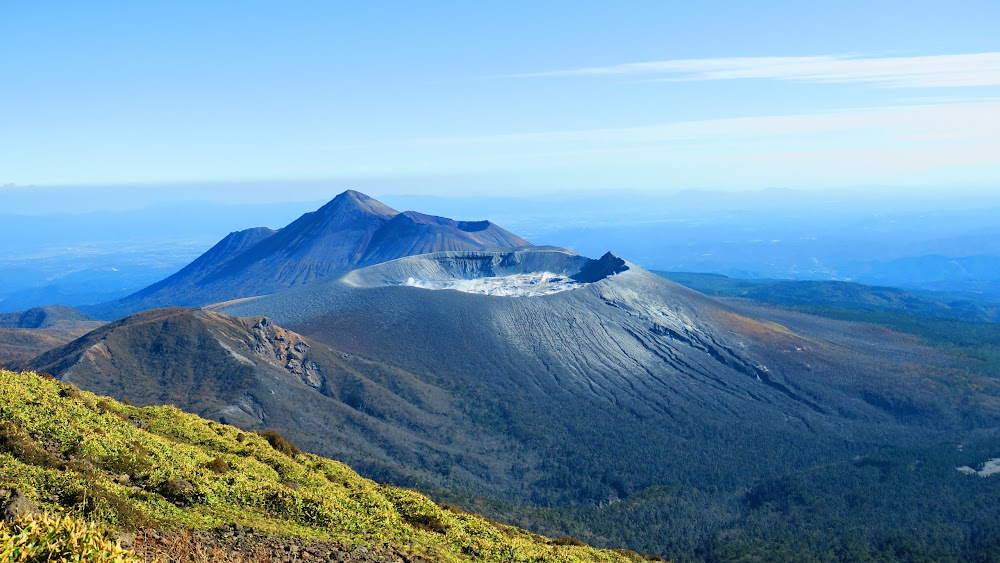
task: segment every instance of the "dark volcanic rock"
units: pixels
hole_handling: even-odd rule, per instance
[[[2,521],[9,522],[22,517],[35,515],[39,513],[36,505],[25,497],[18,487],[11,489],[0,489],[0,518]]]
[[[313,541],[279,536],[236,524],[226,524],[209,531],[189,533],[155,530],[141,531],[133,535],[131,548],[137,553],[148,558],[168,557],[173,558],[187,554],[201,554],[203,561],[205,556],[221,561],[266,561],[273,562],[330,561],[362,563],[423,563],[425,559],[387,544],[360,546],[328,541]]]
[[[579,272],[570,277],[574,280],[583,283],[592,283],[611,276],[620,273],[629,269],[624,260],[616,256],[610,252],[608,252],[598,260],[588,262]]]

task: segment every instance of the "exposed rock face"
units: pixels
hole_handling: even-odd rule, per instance
[[[0,519],[5,522],[9,522],[23,517],[35,515],[39,513],[37,506],[25,497],[18,487],[11,489],[0,489]]]
[[[254,399],[243,392],[255,372],[276,370],[316,389],[324,388],[325,380],[322,368],[312,357],[311,346],[302,336],[274,324],[267,317],[239,318],[195,309],[171,308],[144,312],[107,325],[85,338],[36,359],[24,367],[38,371],[55,371],[68,381],[90,387],[109,378],[116,379],[124,368],[135,366],[136,371],[158,379],[160,388],[151,387],[140,380],[132,383],[122,381],[119,388],[101,387],[103,393],[117,393],[141,401],[154,392],[165,402],[210,389],[205,382],[216,378],[220,390],[230,388],[234,404],[254,419],[263,419]],[[206,372],[213,378],[206,380],[202,372]]]
[[[534,274],[548,273],[584,283],[576,278],[583,273],[589,282],[597,281],[614,273],[600,262],[563,249],[547,248],[504,251],[459,251],[443,252],[407,257],[352,271],[343,277],[344,283],[357,287],[368,287],[414,285],[410,280],[432,283],[443,283],[464,280],[468,281]],[[606,275],[599,275],[598,270]],[[614,258],[624,264],[620,259]]]
[[[462,251],[440,252],[403,258],[352,271],[343,278],[344,282],[355,287],[405,286],[436,290],[443,289],[485,295],[515,297],[536,297],[577,289],[628,269],[624,261],[608,252],[601,260],[593,260],[563,249],[551,248],[535,248],[509,251]]]
[[[274,324],[265,317],[261,317],[251,326],[250,333],[255,340],[248,343],[251,352],[257,357],[287,371],[315,389],[320,389],[324,383],[322,369],[309,355],[310,345],[300,336],[293,332],[284,329]]]

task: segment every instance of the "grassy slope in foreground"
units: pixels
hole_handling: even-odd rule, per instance
[[[507,561],[619,561],[642,560],[637,554],[555,544],[542,537],[475,516],[444,510],[419,493],[366,480],[343,464],[309,454],[282,453],[261,436],[187,414],[171,406],[135,408],[41,376],[0,370],[0,487],[18,487],[44,511],[70,513],[117,528],[209,529],[227,523],[237,523],[274,534],[363,545],[387,543],[413,554],[440,561],[482,560]]]

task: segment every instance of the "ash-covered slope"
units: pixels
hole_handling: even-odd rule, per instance
[[[474,429],[522,444],[522,453],[494,452],[506,468],[475,486],[452,483],[441,467],[424,467],[427,478],[451,488],[550,503],[598,502],[624,497],[642,488],[670,483],[736,489],[766,475],[851,456],[880,446],[939,439],[958,427],[964,414],[955,397],[939,392],[945,383],[935,365],[941,358],[888,331],[827,321],[793,327],[755,320],[609,254],[597,261],[554,249],[499,252],[447,252],[409,257],[350,272],[344,278],[221,307],[228,314],[266,316],[343,352],[380,359],[447,391],[471,428],[453,425],[458,434]],[[560,292],[519,292],[510,288],[565,282]],[[475,284],[488,279],[508,288],[488,295]],[[455,457],[447,468],[463,467],[463,460]]]
[[[420,461],[440,463],[460,454],[481,471],[497,470],[488,452],[517,445],[478,433],[441,440],[441,429],[451,425],[471,425],[468,420],[452,420],[455,410],[448,395],[400,369],[332,349],[279,326],[264,317],[240,318],[193,308],[167,308],[142,312],[106,325],[69,344],[18,365],[22,369],[55,374],[64,381],[140,405],[175,404],[199,415],[249,429],[277,428],[311,451],[339,451],[347,454],[345,460],[366,471],[386,475],[399,482],[413,482],[409,465],[420,466]],[[463,477],[468,480],[482,479],[482,475]]]
[[[364,194],[349,190],[339,195],[315,212],[308,213],[277,232],[263,227],[233,233],[178,273],[118,301],[90,308],[93,313],[104,318],[112,318],[147,309],[171,306],[199,306],[215,302],[270,293],[338,276],[360,265],[369,265],[409,255],[444,250],[476,250],[530,246],[528,242],[487,221],[472,222],[458,221],[411,212],[401,213]]]

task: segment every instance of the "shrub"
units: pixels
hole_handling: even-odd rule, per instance
[[[456,505],[447,503],[438,503],[438,505],[441,509],[460,515],[467,514],[464,510]]]
[[[96,406],[97,410],[101,412],[112,412],[116,410],[111,399],[106,397],[103,397],[97,400]]]
[[[82,395],[79,389],[72,385],[61,382],[59,382],[59,391],[58,393],[59,397],[64,398],[76,399],[77,400],[81,399]]]
[[[71,517],[56,517],[45,515],[40,515],[32,517],[19,519],[9,524],[0,524],[0,560],[19,563],[39,563],[53,561],[71,561],[83,563],[135,563],[143,561],[132,553],[121,548],[117,541],[110,540],[100,529]]]
[[[74,514],[86,516],[89,520],[96,520],[137,529],[150,527],[155,524],[152,518],[141,510],[138,505],[132,502],[126,497],[102,486],[96,485],[90,485],[86,487],[71,487],[63,490],[59,496],[60,504],[74,508]]]
[[[149,449],[139,441],[132,441],[130,448],[116,453],[101,460],[101,464],[104,468],[117,473],[124,473],[135,479],[140,479],[156,468],[156,460]]]
[[[294,459],[297,455],[301,454],[301,450],[293,443],[279,433],[272,430],[258,431],[257,433],[262,437],[277,451],[286,455]]]
[[[216,457],[211,461],[207,465],[208,469],[218,474],[224,474],[230,471],[230,467],[227,462],[220,457]]]
[[[0,452],[9,453],[24,463],[41,467],[56,468],[61,464],[60,460],[39,446],[37,441],[33,439],[21,428],[9,421],[2,421],[0,425]]]
[[[180,506],[186,506],[194,503],[197,496],[197,492],[194,486],[188,481],[184,479],[171,478],[163,482],[159,488],[160,494],[168,500]]]
[[[448,525],[437,516],[432,514],[402,514],[405,521],[413,527],[427,531],[443,534],[448,531]]]
[[[587,546],[584,542],[576,538],[570,537],[562,537],[551,540],[552,545],[569,546],[576,546],[580,547]]]

